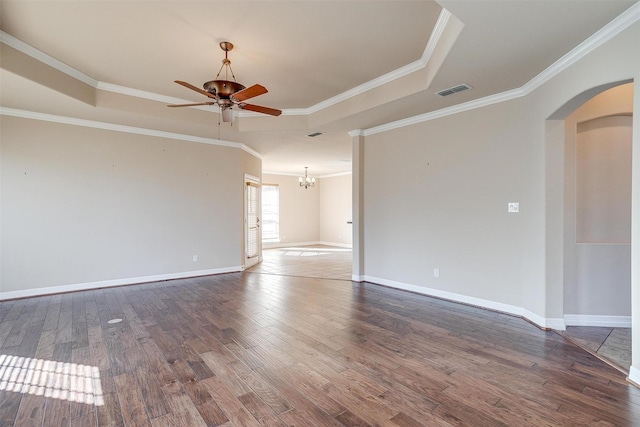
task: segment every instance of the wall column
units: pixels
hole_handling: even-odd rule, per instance
[[[566,330],[563,316],[564,312],[564,242],[565,234],[564,230],[565,194],[565,120],[546,120],[545,125],[545,162],[546,166],[545,181],[546,216],[545,247],[545,267],[544,312],[538,313],[546,323],[542,326],[560,330]],[[525,295],[524,309],[532,310],[538,307],[528,307],[526,300],[535,301],[534,295]]]
[[[352,231],[353,235],[352,244],[353,251],[352,280],[359,282],[364,281],[365,268],[364,267],[364,135],[362,130],[355,130],[348,133],[352,138],[352,216],[353,226]]]
[[[632,338],[632,363],[630,369],[628,379],[639,385],[640,385],[640,79],[636,79],[634,86],[633,126],[632,159],[632,197],[631,266]]]

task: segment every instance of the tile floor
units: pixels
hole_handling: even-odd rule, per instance
[[[346,248],[316,245],[312,246],[291,247],[268,249],[263,249],[263,261],[247,270],[251,272],[280,275],[347,280],[351,280],[352,274],[352,249]]]
[[[569,326],[566,331],[560,333],[579,345],[616,366],[628,374],[631,363],[631,328],[586,327],[582,326]]]

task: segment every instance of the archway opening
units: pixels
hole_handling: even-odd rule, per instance
[[[550,186],[561,183],[562,190],[554,189],[562,207],[554,211],[562,217],[561,236],[554,242],[562,244],[562,250],[554,253],[563,260],[557,263],[555,274],[561,283],[564,320],[567,327],[566,335],[588,350],[628,373],[631,362],[631,331],[632,319],[631,296],[631,203],[633,84],[630,80],[600,86],[580,94],[561,107],[549,119],[555,123],[556,133],[548,147],[555,145],[556,154],[562,154],[561,177],[547,176],[547,191],[555,192]]]

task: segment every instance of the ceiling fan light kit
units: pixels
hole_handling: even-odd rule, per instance
[[[233,49],[233,44],[227,41],[220,42],[220,47],[225,53],[225,57],[222,61],[222,65],[215,79],[204,83],[202,89],[183,81],[177,80],[174,82],[214,100],[206,102],[185,104],[172,104],[167,106],[172,107],[180,107],[210,105],[218,105],[221,110],[221,114],[224,122],[232,122],[234,114],[232,110],[234,106],[241,110],[246,110],[274,116],[278,116],[283,112],[277,109],[246,103],[244,101],[251,98],[267,93],[267,89],[263,85],[256,84],[247,88],[243,85],[237,82],[231,68],[231,62],[228,58],[228,52]],[[220,75],[224,69],[225,73],[225,79],[220,79]],[[229,80],[229,73],[234,81]]]

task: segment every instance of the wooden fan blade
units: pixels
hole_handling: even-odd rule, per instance
[[[266,88],[258,84],[252,86],[239,91],[231,95],[231,99],[237,102],[240,102],[245,100],[251,98],[264,94],[268,92]]]
[[[216,95],[199,88],[189,83],[182,81],[176,80],[175,83],[179,84],[185,87],[200,93],[208,97],[216,99]]]
[[[217,103],[213,102],[206,102],[202,103],[198,103],[182,104],[176,104],[166,105],[169,107],[184,107],[197,106],[210,105],[214,105]]]
[[[274,116],[278,116],[281,115],[282,111],[280,110],[267,107],[250,104],[246,104],[243,103],[238,105],[242,109],[257,112]]]

